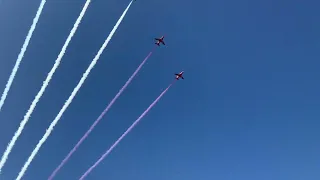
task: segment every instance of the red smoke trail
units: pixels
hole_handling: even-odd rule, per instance
[[[150,106],[146,109],[134,123],[127,129],[113,145],[103,154],[97,162],[93,165],[83,174],[79,180],[83,180],[100,162],[112,151],[125,136],[136,126],[139,122],[149,111],[160,99],[169,89],[176,81],[175,81],[169,85],[159,96]]]
[[[124,86],[123,86],[112,100],[105,109],[91,126],[89,129],[83,136],[69,153],[63,160],[60,164],[53,172],[48,179],[49,180],[53,179],[53,178],[57,173],[64,165],[69,159],[72,155],[82,143],[88,136],[90,133],[100,121],[103,117],[109,110],[114,103],[122,93],[127,87],[145,63],[152,54],[153,51],[151,51],[139,66],[136,70],[127,81]]]

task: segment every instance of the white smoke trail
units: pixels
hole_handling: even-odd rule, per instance
[[[19,173],[18,178],[17,176],[16,180],[20,180],[23,176],[31,162],[38,152],[43,144],[47,139],[62,116],[65,111],[71,103],[73,99],[76,95],[79,90],[88,76],[90,72],[94,67],[106,47],[117,29],[125,16],[128,10],[132,3],[132,0],[119,19],[100,49],[85,72],[77,85],[67,100],[58,114],[48,128],[42,138],[38,143]]]
[[[16,141],[22,132],[31,115],[37,104],[43,94],[51,79],[54,73],[58,67],[64,54],[66,50],[80,23],[91,1],[92,0],[87,0],[87,1],[84,6],[69,35],[62,49],[57,58],[53,67],[48,74],[40,90],[33,101],[24,117],[24,118],[20,123],[18,130],[15,133],[13,137],[7,147],[1,159],[0,164],[0,174],[2,169]]]
[[[23,45],[17,59],[13,69],[8,80],[5,88],[0,100],[0,112],[3,106],[9,91],[11,87],[12,83],[19,68],[19,66],[24,56],[25,51],[26,51],[31,38],[35,29],[40,16],[42,12],[44,6],[46,2],[46,0],[42,0],[38,9],[36,15],[33,20],[33,22],[27,35]],[[1,173],[1,169],[0,167],[0,171]],[[1,4],[1,0],[0,2]]]

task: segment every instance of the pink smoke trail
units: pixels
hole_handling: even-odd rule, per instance
[[[95,164],[90,167],[81,177],[79,180],[83,180],[100,162],[112,151],[125,136],[136,126],[139,122],[150,110],[160,99],[169,89],[174,83],[175,81],[169,85],[159,96],[150,106],[146,109],[134,123],[127,129],[113,145],[101,156],[99,160],[95,162]]]
[[[57,173],[64,165],[69,159],[72,155],[82,143],[88,136],[95,127],[100,121],[103,117],[109,110],[114,103],[122,93],[125,90],[132,80],[140,70],[145,63],[152,54],[153,51],[151,51],[139,66],[127,81],[124,86],[123,86],[112,100],[105,109],[91,126],[89,129],[83,136],[69,153],[63,160],[60,164],[53,172],[48,179],[49,180],[53,179],[53,178]]]

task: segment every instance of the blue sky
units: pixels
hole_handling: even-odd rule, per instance
[[[87,178],[88,180],[111,179],[124,180],[128,179],[155,180],[171,179],[200,180],[257,180],[316,180],[320,178],[319,163],[320,109],[319,60],[320,31],[318,1],[277,0],[261,1],[247,0],[243,1],[229,0],[201,1],[149,1],[137,0],[131,7],[126,17],[76,97],[30,166],[24,177],[28,180],[46,179],[91,125],[145,57],[154,47],[153,38],[165,34],[166,46],[157,48],[143,68],[109,112],[55,178],[59,180],[70,180],[79,178],[112,144],[172,81],[174,73],[185,70],[185,80],[177,82],[141,122]],[[95,0],[91,4],[60,65],[12,152],[3,170],[2,179],[14,179],[44,132],[61,108],[125,8],[130,1],[124,0]],[[3,152],[51,68],[86,0],[48,0],[46,4],[0,116],[0,151]],[[0,5],[0,87],[4,88],[41,0],[3,0]]]

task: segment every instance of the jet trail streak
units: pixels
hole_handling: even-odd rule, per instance
[[[58,170],[62,168],[62,167],[69,159],[72,155],[78,148],[82,143],[88,136],[95,127],[100,121],[106,113],[107,113],[114,103],[126,88],[130,83],[132,80],[140,70],[145,63],[151,55],[152,54],[152,50],[139,66],[136,70],[127,81],[125,84],[119,91],[116,95],[111,101],[106,108],[100,115],[96,120],[91,126],[89,129],[78,142],[64,159],[59,166],[55,169],[54,174],[57,173]]]
[[[142,114],[140,116],[118,139],[98,160],[99,161],[96,161],[94,165],[93,165],[81,176],[79,180],[82,180],[96,167],[103,159],[107,157],[110,152],[114,149],[125,136],[136,126],[139,122],[150,110],[160,99],[169,89],[174,83],[174,82],[168,86],[159,96]]]
[[[83,75],[76,87],[74,89],[69,97],[58,114],[48,128],[42,138],[38,143],[26,162],[20,172],[16,180],[20,180],[24,174],[30,164],[40,149],[43,144],[47,139],[62,116],[65,111],[71,103],[73,99],[76,95],[79,90],[88,76],[90,72],[94,67],[98,60],[99,60],[100,56],[106,47],[125,16],[128,10],[131,5],[132,1],[130,3],[121,16],[112,30],[102,46]],[[50,176],[49,179],[52,179],[55,175],[56,172]],[[88,0],[87,3],[89,2]]]
[[[11,87],[13,81],[18,70],[23,57],[24,57],[24,54],[27,49],[29,43],[35,29],[38,21],[42,12],[44,6],[46,2],[46,0],[42,0],[38,9],[36,15],[33,20],[33,22],[27,35],[23,45],[17,59],[13,69],[8,80],[5,88],[0,100],[0,111],[1,111],[9,91]],[[2,166],[0,164],[0,171],[1,173],[1,168]],[[1,4],[1,0],[0,2]]]
[[[48,74],[40,90],[33,101],[24,117],[24,118],[20,123],[18,130],[15,133],[3,155],[0,162],[0,172],[6,161],[16,141],[22,132],[32,113],[41,97],[45,91],[46,87],[48,86],[50,81],[53,76],[54,73],[58,67],[61,61],[62,57],[63,57],[68,46],[78,27],[91,1],[92,0],[87,0],[87,1],[84,6],[69,35],[63,47],[56,60],[54,65]]]

